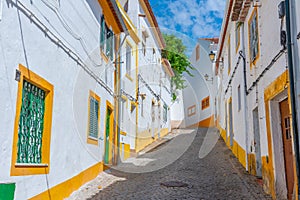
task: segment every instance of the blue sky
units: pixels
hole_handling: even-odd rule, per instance
[[[194,44],[198,38],[209,37],[218,37],[220,32],[226,1],[227,0],[149,0],[162,32],[167,33],[172,33],[178,36],[183,39],[187,46]]]

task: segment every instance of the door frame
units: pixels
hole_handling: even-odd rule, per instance
[[[255,157],[256,167],[255,165],[256,171],[256,176],[258,177],[262,177],[262,165],[261,154],[260,137],[260,127],[259,116],[259,112],[258,107],[255,107],[252,112],[253,122],[253,127],[254,139]]]
[[[276,109],[277,107],[277,114],[279,111],[278,101],[277,97],[285,92],[290,101],[290,88],[288,80],[288,70],[285,70],[282,74],[277,77],[274,81],[265,88],[264,93],[265,114],[266,128],[267,136],[268,150],[268,154],[262,157],[263,169],[262,173],[266,183],[265,185],[267,190],[272,196],[274,198],[278,198],[279,193],[275,190],[277,189],[276,185],[277,181],[275,177],[276,176],[275,171],[274,152],[273,145],[274,147],[273,140],[273,136],[275,135],[276,129],[278,130],[278,126],[279,124],[280,136],[282,140],[281,133],[281,129],[280,124],[277,123],[277,129],[276,127],[276,123],[272,123],[272,119],[271,116],[276,116],[274,112],[271,108],[272,104],[277,104]]]
[[[106,103],[106,110],[104,124],[105,122],[104,131],[105,138],[104,143],[104,164],[112,164],[113,158],[113,147],[114,141],[113,143],[114,136],[113,136],[114,131],[113,127],[114,119],[114,109],[112,104],[107,100]],[[108,144],[107,143],[107,132],[106,126],[108,114],[108,113],[110,109],[111,115],[110,113],[109,126],[109,144]],[[108,150],[107,152],[107,145],[108,145]]]

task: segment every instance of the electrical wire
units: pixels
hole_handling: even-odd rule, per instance
[[[107,86],[103,80],[98,77],[84,62],[77,53],[76,53],[70,48],[62,41],[47,27],[37,18],[35,14],[31,11],[23,4],[18,0],[15,2],[11,0],[10,2],[26,16],[30,19],[30,21],[34,23],[45,35],[47,37],[64,51],[79,65],[81,66],[84,71],[85,71],[98,83],[112,96],[115,96],[114,92]]]

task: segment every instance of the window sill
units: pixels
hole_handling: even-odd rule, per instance
[[[98,145],[98,138],[92,137],[93,136],[88,136],[87,139],[87,143],[93,145]]]
[[[89,139],[93,140],[98,141],[98,138],[92,136],[88,136],[88,140]]]
[[[15,163],[15,167],[48,167],[48,164],[44,163],[39,163],[41,164],[35,163]]]

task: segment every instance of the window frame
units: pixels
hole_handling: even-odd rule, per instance
[[[235,38],[236,52],[237,53],[240,46],[240,30],[241,24],[239,23],[242,23],[237,21],[235,24]]]
[[[259,43],[259,39],[258,22],[258,12],[256,7],[252,12],[252,13],[248,21],[248,43],[250,63],[250,69],[252,69],[253,65],[255,65],[257,61],[259,58],[260,50]],[[257,36],[257,51],[255,56],[257,57],[253,58],[252,57],[252,49],[251,42],[252,44],[251,37],[251,27],[254,16],[256,24],[255,29]]]
[[[88,105],[88,116],[87,133],[87,143],[90,144],[94,145],[98,145],[98,141],[100,130],[100,112],[101,102],[101,98],[94,92],[90,90],[89,92]],[[91,118],[90,114],[90,110],[91,106],[90,101],[91,98],[96,99],[94,100],[98,101],[98,120],[97,127],[98,125],[97,137],[94,137],[90,135],[90,118]]]
[[[21,73],[20,80],[18,84],[17,98],[16,105],[16,110],[14,126],[13,144],[12,151],[11,171],[10,174],[12,176],[33,175],[40,174],[48,174],[50,169],[50,144],[51,138],[52,116],[53,106],[54,86],[43,78],[29,69],[19,63],[19,70]],[[30,163],[17,163],[18,144],[18,130],[19,126],[20,114],[22,106],[22,102],[23,82],[25,80],[37,86],[42,89],[46,92],[45,99],[44,124],[43,131],[41,163],[40,164]]]
[[[187,108],[188,116],[189,117],[190,117],[196,114],[196,105],[193,105]]]
[[[210,96],[206,96],[208,97],[203,98],[201,102],[201,109],[204,110],[210,107]]]
[[[133,81],[132,75],[131,70],[132,72],[132,61],[135,59],[132,59],[133,53],[132,49],[133,49],[132,45],[128,42],[126,42],[125,52],[126,52],[126,64],[125,62],[126,66],[126,71],[125,76],[131,81]],[[126,51],[129,50],[126,48],[128,47],[130,48],[130,52]],[[129,64],[127,59],[130,58],[130,62]]]
[[[237,90],[238,93],[238,111],[242,110],[241,109],[241,88],[239,84],[237,89],[238,91]]]
[[[107,26],[104,15],[101,16],[100,31],[100,48],[101,54],[104,58],[106,62],[107,62],[114,59],[114,34],[112,30]],[[108,55],[107,50],[108,52],[108,46],[112,47],[111,48],[111,52],[110,50]],[[107,35],[111,35],[110,37]]]

